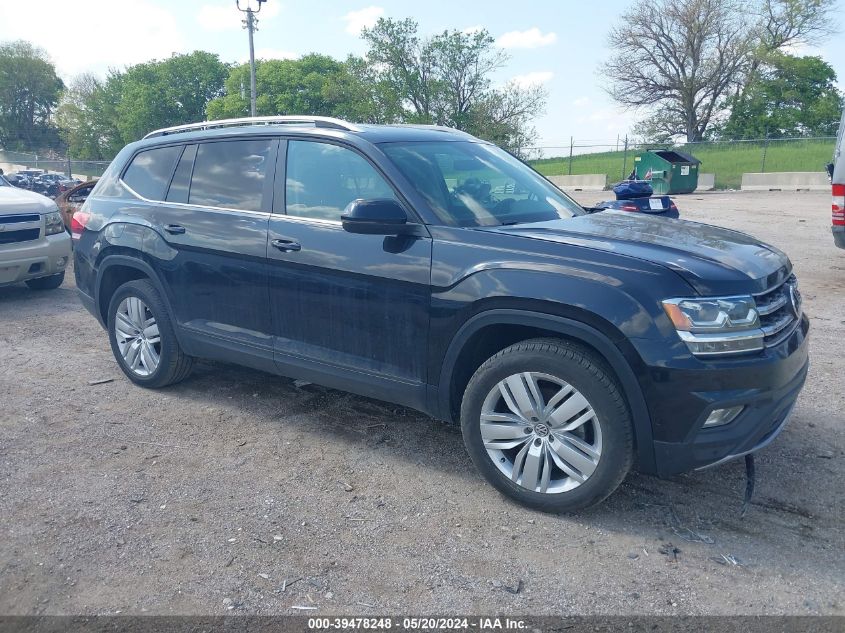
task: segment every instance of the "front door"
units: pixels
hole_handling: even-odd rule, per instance
[[[275,214],[270,218],[268,254],[276,359],[282,373],[307,377],[336,387],[413,406],[423,405],[430,294],[431,240],[426,231],[424,238],[352,234],[342,228],[339,215],[354,199],[393,198],[397,195],[379,171],[360,154],[350,148],[327,142],[292,140],[281,146],[278,161]]]

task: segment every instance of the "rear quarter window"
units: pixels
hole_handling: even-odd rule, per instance
[[[142,151],[135,155],[124,173],[123,178],[124,183],[136,193],[144,198],[158,201],[163,200],[168,185],[176,162],[182,150],[182,146],[168,146]]]

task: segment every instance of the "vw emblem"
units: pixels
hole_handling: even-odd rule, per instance
[[[801,317],[802,298],[800,293],[795,285],[789,285],[789,296],[793,312],[797,319]]]
[[[549,435],[549,429],[547,425],[543,423],[539,423],[534,426],[534,431],[537,436],[541,437],[545,437]]]

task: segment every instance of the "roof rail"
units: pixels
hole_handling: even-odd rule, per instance
[[[288,125],[309,124],[316,127],[357,132],[362,130],[355,125],[337,118],[317,116],[281,115],[277,116],[247,117],[209,121],[174,126],[153,131],[142,137],[145,139],[189,131],[255,125]]]
[[[387,124],[393,127],[398,127],[418,129],[426,129],[451,133],[467,137],[473,138],[473,136],[467,132],[449,126],[434,124],[410,123],[397,123],[393,124]]]

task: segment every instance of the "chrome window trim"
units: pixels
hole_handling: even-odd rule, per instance
[[[121,177],[117,180],[127,191],[140,200],[148,203],[165,205],[169,207],[173,207],[200,210],[210,210],[249,214],[260,216],[279,216],[268,211],[258,211],[225,207],[212,206],[173,202],[149,199],[141,195],[132,189]]]

